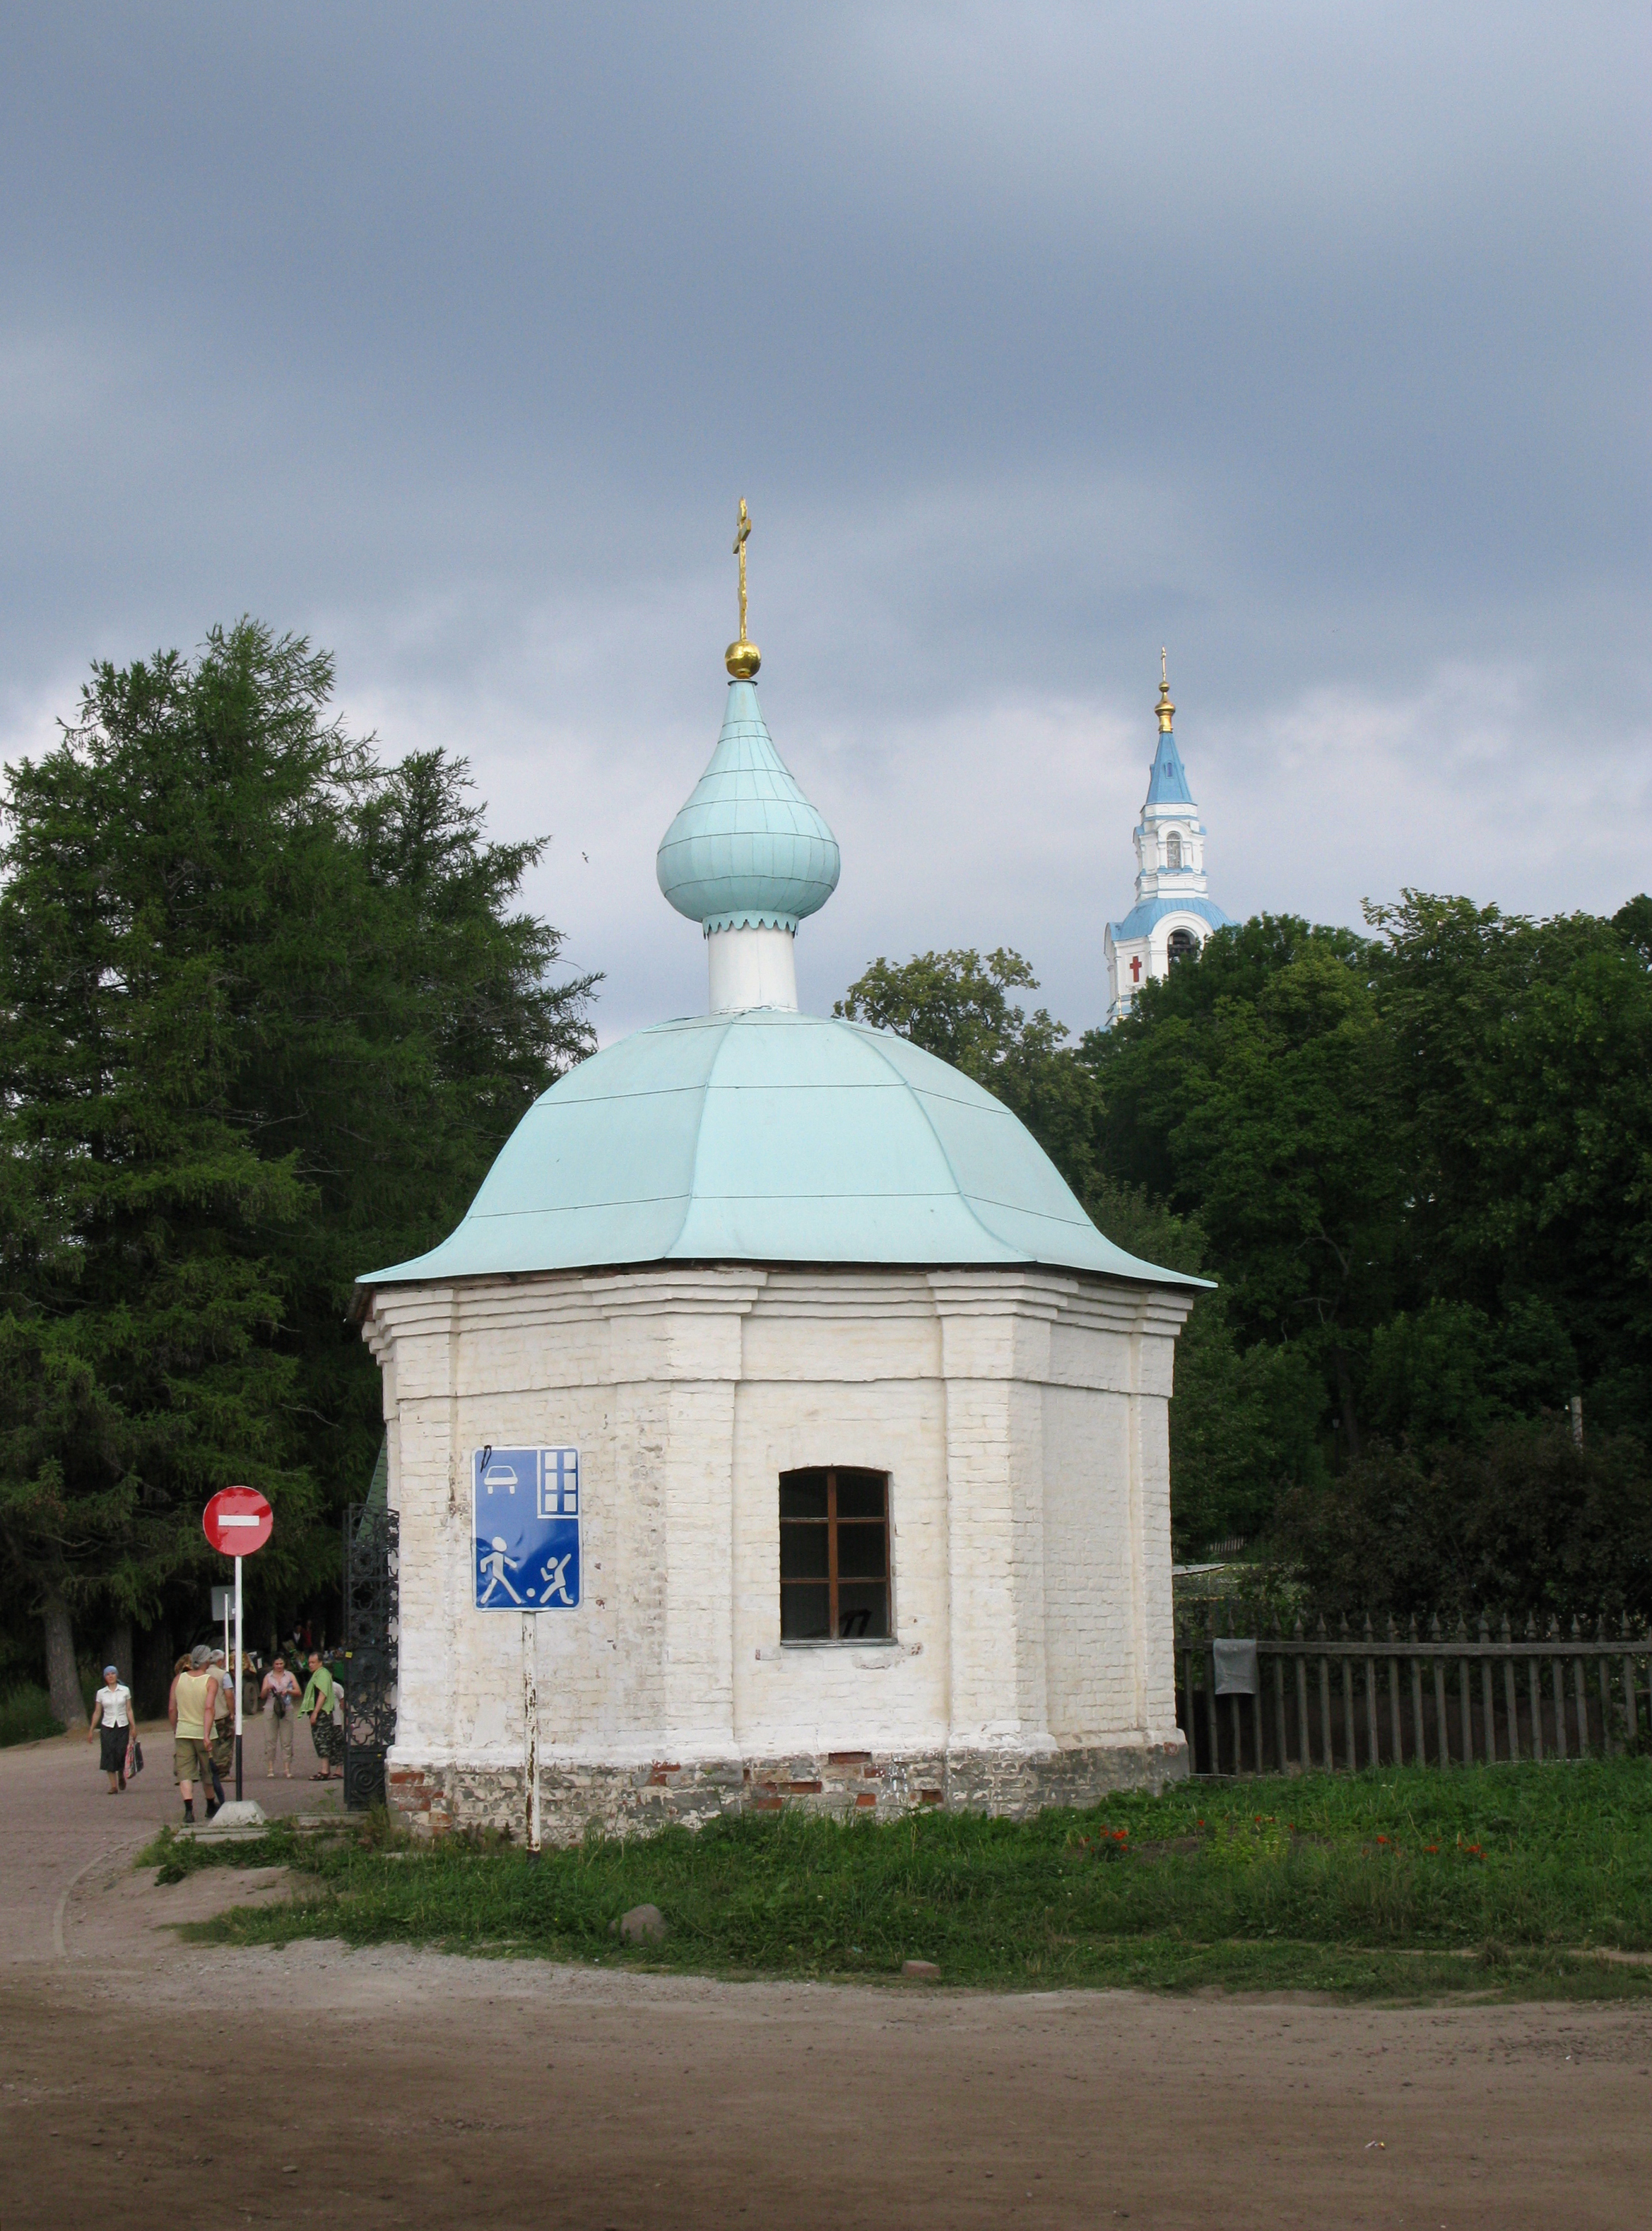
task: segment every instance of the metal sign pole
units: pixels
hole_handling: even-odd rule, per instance
[[[235,1559],[235,1631],[236,1650],[234,1663],[235,1699],[235,1780],[236,1801],[242,1801],[243,1794],[243,1678],[242,1558],[237,1555]]]
[[[538,1859],[541,1846],[541,1807],[538,1756],[539,1742],[539,1712],[537,1691],[536,1621],[533,1614],[524,1613],[522,1621],[525,1739],[525,1769],[527,1784],[527,1847],[530,1858]]]

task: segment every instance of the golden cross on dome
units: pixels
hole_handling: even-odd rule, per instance
[[[732,677],[748,680],[756,675],[761,656],[747,637],[747,588],[745,546],[752,527],[745,497],[739,500],[737,529],[732,549],[739,560],[739,632],[736,643],[728,646],[725,661]]]
[[[739,559],[739,638],[745,641],[747,628],[747,590],[745,547],[752,528],[746,501],[743,496],[739,501],[737,531],[732,550]]]

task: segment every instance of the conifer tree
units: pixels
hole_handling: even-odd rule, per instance
[[[210,634],[199,656],[98,667],[56,748],[10,771],[0,860],[0,1530],[16,1589],[43,1618],[55,1710],[81,1717],[71,1624],[76,1616],[198,1621],[216,1564],[198,1528],[206,1497],[232,1480],[262,1488],[278,1510],[274,1541],[248,1573],[268,1600],[291,1601],[332,1578],[336,1509],[365,1481],[379,1432],[378,1377],[347,1316],[354,1277],[434,1242],[458,1219],[502,1140],[545,1083],[589,1049],[589,977],[558,980],[559,934],[513,906],[539,844],[489,844],[461,760],[426,753],[387,768],[326,713],[333,669],[307,643],[248,622]]]

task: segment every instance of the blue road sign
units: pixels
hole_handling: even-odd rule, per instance
[[[474,1452],[473,1476],[474,1604],[479,1610],[533,1613],[578,1608],[580,1589],[580,1490],[578,1451],[566,1447],[507,1448],[489,1446]]]

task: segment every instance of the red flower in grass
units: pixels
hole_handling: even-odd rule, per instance
[[[1429,1854],[1437,1854],[1439,1850],[1437,1844],[1431,1844],[1424,1847]]]
[[[1377,1842],[1381,1845],[1387,1845],[1390,1840],[1385,1835],[1379,1833],[1377,1838]]]

